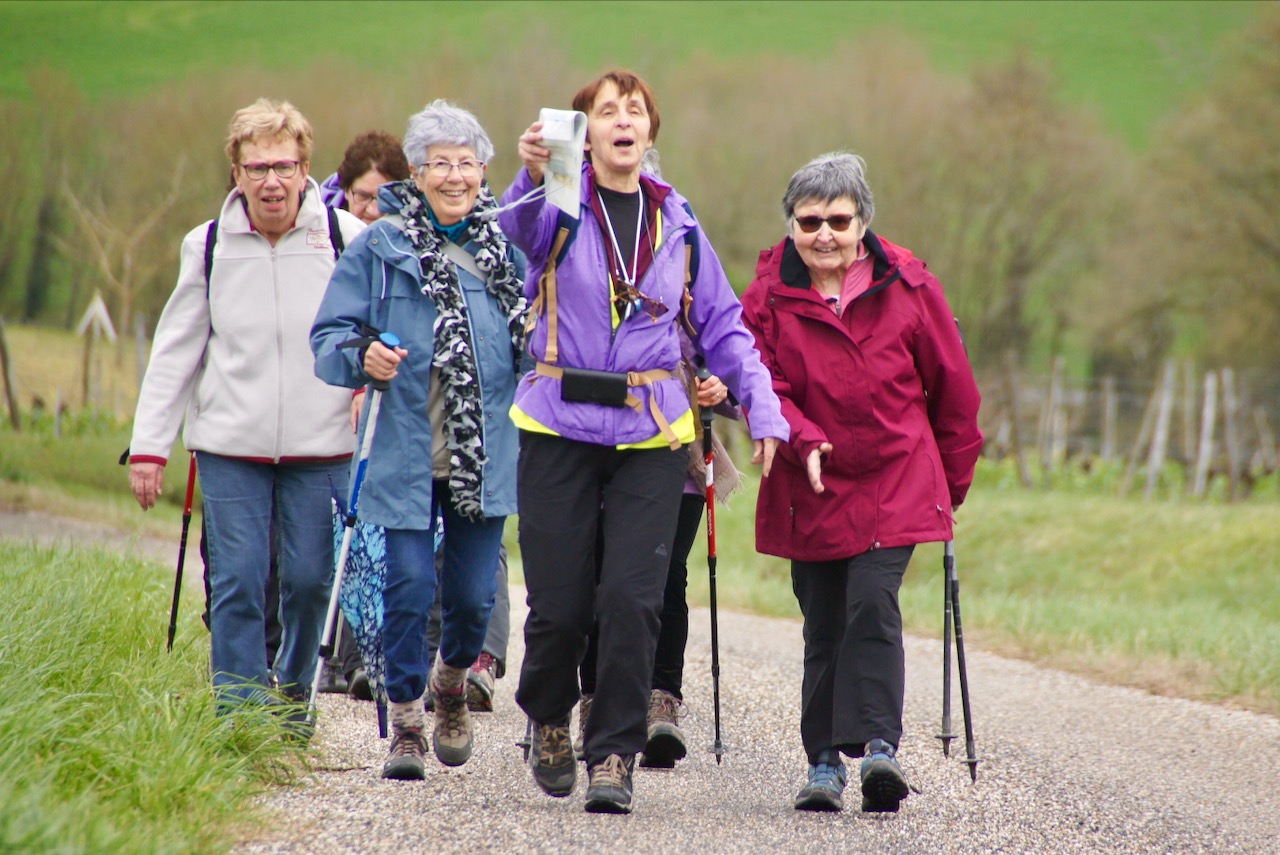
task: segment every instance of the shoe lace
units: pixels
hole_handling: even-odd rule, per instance
[[[651,691],[648,715],[649,720],[665,721],[677,724],[680,700],[671,694],[660,690]]]
[[[476,672],[481,672],[486,671],[493,673],[496,668],[496,660],[492,655],[486,652],[481,652],[469,670]]]
[[[625,763],[619,755],[611,754],[606,757],[604,761],[594,766],[590,771],[590,787],[600,786],[624,788],[628,772]]]
[[[407,728],[402,730],[398,729],[394,730],[389,752],[390,757],[419,756],[425,755],[426,741],[423,732],[416,728]]]
[[[538,724],[538,761],[544,765],[557,766],[575,762],[568,726],[562,723]]]
[[[464,731],[463,718],[467,711],[465,694],[459,692],[455,694],[448,694],[442,693],[437,695],[437,707],[444,712],[444,726],[448,731],[450,737],[460,737]]]

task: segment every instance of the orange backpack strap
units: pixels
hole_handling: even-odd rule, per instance
[[[557,335],[558,331],[556,270],[559,257],[569,235],[569,228],[561,227],[558,231],[545,267],[539,282],[538,293],[530,309],[525,329],[526,336],[536,328],[537,318],[545,309],[548,320],[548,336],[544,361],[549,364],[554,364],[558,359]]]

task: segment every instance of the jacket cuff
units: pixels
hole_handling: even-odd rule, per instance
[[[130,455],[128,462],[129,464],[140,463],[155,463],[163,466],[167,465],[167,458],[153,455],[137,454],[139,455]]]

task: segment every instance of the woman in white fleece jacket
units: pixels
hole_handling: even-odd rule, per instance
[[[340,228],[345,242],[363,229],[363,222],[343,211],[331,223],[316,182],[308,177],[313,130],[293,105],[261,99],[233,115],[226,144],[235,183],[212,232],[210,222],[193,229],[183,240],[178,281],[160,319],[139,399],[130,449],[130,486],[143,510],[153,507],[161,489],[165,463],[183,420],[185,447],[195,452],[203,494],[210,566],[213,681],[221,710],[242,701],[269,702],[270,669],[287,695],[300,699],[312,680],[334,567],[331,496],[344,494],[353,441],[349,425],[350,393],[316,379],[308,332],[336,261],[330,226]],[[274,664],[265,660],[265,588],[273,534],[278,540],[282,642]],[[210,234],[216,238],[211,277],[205,282],[205,250]]]

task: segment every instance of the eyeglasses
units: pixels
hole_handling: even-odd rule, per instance
[[[376,200],[378,194],[353,189],[348,193],[357,204],[367,205]]]
[[[274,172],[278,178],[285,179],[292,177],[298,170],[301,161],[295,160],[282,160],[269,163],[262,162],[248,163],[241,163],[241,168],[249,178],[256,181],[265,179],[269,170]]]
[[[418,168],[421,173],[443,178],[449,176],[455,168],[464,179],[474,178],[480,175],[485,165],[482,161],[466,160],[456,163],[445,160],[436,160],[421,164]]]
[[[798,224],[803,233],[816,233],[825,222],[834,232],[843,232],[849,229],[856,216],[847,214],[838,214],[827,217],[821,217],[813,215],[794,217],[794,221]]]

